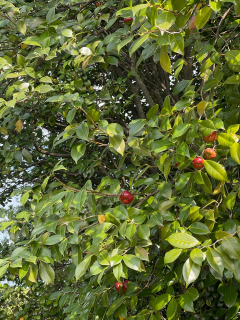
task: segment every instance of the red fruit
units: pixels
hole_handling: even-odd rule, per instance
[[[130,280],[126,280],[123,282],[123,286],[122,287],[124,291],[127,291],[127,284],[129,281]]]
[[[178,162],[176,162],[175,165],[175,167],[178,167]]]
[[[124,18],[124,23],[128,25],[131,25],[133,21],[133,18],[131,17],[126,17],[128,18]]]
[[[120,282],[116,282],[114,285],[115,289],[119,292],[120,288],[122,285]]]
[[[197,157],[193,159],[192,164],[195,169],[202,169],[204,166],[204,161],[201,157]]]
[[[123,191],[120,196],[120,200],[125,204],[129,204],[133,201],[134,197],[131,193],[127,191]]]
[[[190,20],[189,21],[189,28],[191,34],[192,32],[192,31],[196,29],[196,25],[195,22],[196,16],[192,16]]]
[[[206,160],[210,160],[215,158],[217,154],[216,153],[213,149],[209,148],[208,148],[204,150],[204,157]]]
[[[206,136],[203,136],[203,140],[207,143],[213,142],[213,141],[217,139],[217,132],[216,131],[212,132],[210,135]]]

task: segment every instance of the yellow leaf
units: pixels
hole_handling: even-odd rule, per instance
[[[85,70],[87,66],[90,59],[90,56],[88,56],[84,61],[82,64],[82,69]]]
[[[21,49],[25,49],[28,45],[24,43],[21,44]]]
[[[213,192],[213,195],[215,195],[221,192],[221,181],[217,186]]]
[[[210,102],[202,101],[197,105],[197,111],[200,117],[201,117],[204,112],[204,111],[209,103]]]
[[[98,220],[100,224],[104,222],[105,222],[105,215],[98,215]]]
[[[20,134],[21,132],[21,130],[23,126],[23,122],[19,119],[16,123],[16,129]]]
[[[119,318],[120,320],[124,320],[124,318],[122,318],[119,314]]]
[[[171,74],[171,62],[167,52],[167,46],[163,46],[161,47],[160,56],[160,63],[163,69],[167,72]]]
[[[8,133],[7,129],[5,127],[1,127],[0,130],[1,134],[7,135]]]

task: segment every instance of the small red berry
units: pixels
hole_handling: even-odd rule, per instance
[[[130,280],[126,280],[123,282],[123,286],[122,287],[124,291],[127,291],[127,284],[129,281]]]
[[[197,157],[193,159],[192,164],[195,169],[202,169],[204,166],[204,161],[201,157]]]
[[[131,25],[133,21],[133,18],[131,17],[126,17],[128,18],[124,18],[124,23],[128,25]]]
[[[123,191],[120,196],[120,200],[125,204],[129,204],[133,201],[134,197],[129,191]]]
[[[175,165],[175,167],[178,167],[178,162],[176,162]]]
[[[207,143],[213,142],[213,141],[217,139],[217,132],[216,131],[212,132],[210,135],[206,136],[203,136],[203,140]]]
[[[120,282],[116,282],[114,285],[115,289],[119,292],[120,288],[122,285]]]
[[[206,160],[210,160],[215,158],[217,154],[216,154],[215,150],[211,149],[212,148],[208,148],[204,150],[204,157]]]

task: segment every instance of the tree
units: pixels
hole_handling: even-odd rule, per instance
[[[13,1],[0,1],[0,41],[1,45],[0,68],[1,165],[2,191],[0,200],[2,204],[10,201],[10,196],[21,195],[21,212],[1,213],[6,220],[1,223],[0,230],[8,230],[15,247],[0,260],[0,276],[15,278],[17,289],[28,291],[34,304],[14,313],[15,318],[34,319],[102,319],[172,320],[183,319],[237,319],[240,303],[238,296],[240,279],[239,204],[239,173],[240,155],[239,138],[240,56],[238,23],[240,11],[240,0],[202,1],[158,1],[110,0],[105,2],[56,0],[51,2],[17,0]],[[125,189],[135,196],[130,205],[120,202],[120,195]],[[8,304],[9,294],[16,294],[8,288],[2,299]],[[25,306],[24,297],[19,296]]]

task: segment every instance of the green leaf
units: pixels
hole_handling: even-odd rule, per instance
[[[240,145],[237,143],[233,143],[231,147],[230,148],[230,153],[232,158],[236,163],[240,164]]]
[[[184,142],[181,142],[178,146],[177,144],[176,153],[182,155],[183,155],[187,157],[190,157],[189,149],[188,145]]]
[[[222,246],[218,246],[218,247],[214,249],[221,255],[223,259],[224,267],[225,268],[232,272],[236,275],[238,273],[235,266],[234,265],[234,261],[231,259],[229,257],[223,250]]]
[[[171,0],[171,2],[173,10],[181,11],[185,6],[186,8],[186,6],[188,2],[187,0],[181,0],[183,1],[175,0]]]
[[[236,303],[233,307],[228,310],[228,311],[225,315],[225,320],[229,320],[234,319],[234,318],[238,312],[240,307],[239,304],[240,303]]]
[[[201,267],[193,262],[190,258],[188,259],[187,259],[183,266],[183,271],[182,269],[183,275],[183,277],[186,283],[186,287],[187,286],[191,283],[195,281],[198,277],[200,273]]]
[[[224,267],[223,260],[221,256],[215,249],[209,248],[207,250],[206,257],[209,264],[215,271],[221,275],[223,274]]]
[[[75,274],[76,280],[80,279],[86,272],[91,262],[92,256],[93,255],[87,255],[84,259],[77,267],[75,271]]]
[[[188,80],[183,80],[179,82],[174,86],[173,93],[175,95],[179,93],[185,89],[188,85],[190,81]]]
[[[37,265],[36,265],[32,263],[31,262],[30,269],[28,280],[32,282],[37,283],[38,268]]]
[[[179,319],[179,306],[176,300],[174,299],[172,299],[169,304],[167,308],[167,319],[170,320],[175,320]]]
[[[193,233],[197,234],[202,235],[210,233],[210,231],[206,225],[200,222],[196,222],[194,223],[189,226],[189,230]]]
[[[24,21],[18,21],[17,25],[16,26],[18,31],[24,35],[26,34],[26,25]]]
[[[76,130],[76,134],[79,139],[82,139],[88,141],[89,129],[88,125],[86,125],[88,124],[84,122],[82,123],[78,126]]]
[[[225,58],[227,62],[229,68],[234,71],[239,72],[240,72],[240,51],[238,50],[229,50],[231,51],[227,51],[226,55],[225,53]]]
[[[210,102],[202,101],[199,103],[198,103],[197,107],[197,111],[200,117],[201,116],[202,116],[204,112],[204,111],[208,105],[209,103]]]
[[[73,205],[80,211],[82,208],[87,198],[87,193],[85,189],[84,189],[80,191],[76,193],[76,194],[73,200]]]
[[[52,81],[50,77],[46,76],[42,77],[40,80],[40,82],[47,83],[52,83]]]
[[[173,249],[169,251],[165,254],[164,259],[164,264],[172,263],[174,261],[179,257],[182,252],[182,249]]]
[[[170,12],[166,11],[164,11],[159,15],[157,16],[156,21],[156,27],[158,27],[164,30],[168,30],[175,22],[176,18],[174,14]]]
[[[130,42],[131,42],[134,36],[131,36],[124,39],[124,40],[120,42],[117,46],[118,54],[120,52],[122,48]]]
[[[107,250],[102,250],[104,251],[101,251],[98,257],[98,260],[99,264],[104,265],[109,265],[110,263],[110,258],[109,254]],[[120,255],[119,257],[122,259],[122,258]],[[121,261],[120,259],[119,262]]]
[[[150,229],[147,225],[143,224],[145,225],[141,225],[138,227],[138,231],[137,231],[139,238],[148,240],[150,236]]]
[[[149,261],[149,259],[147,251],[143,248],[139,246],[136,246],[135,249],[135,254],[138,258],[142,260]]]
[[[155,105],[149,109],[149,110],[146,117],[147,117],[148,121],[149,120],[156,115],[157,112],[159,107],[157,103],[156,105]]]
[[[187,289],[186,294],[188,294],[190,296],[193,301],[197,300],[199,296],[199,294],[196,288],[192,287],[191,287]]]
[[[57,234],[58,235],[54,235],[50,237],[45,241],[45,245],[53,245],[58,243],[64,239],[65,237],[63,235]]]
[[[72,148],[71,151],[71,156],[76,163],[77,163],[80,158],[84,156],[86,149],[86,143],[84,140],[83,142],[75,144]]]
[[[129,268],[134,270],[139,271],[141,270],[141,266],[140,261],[136,256],[130,254],[126,254],[123,256],[123,260],[127,267],[129,267]]]
[[[228,254],[230,258],[235,259],[240,259],[240,244],[238,240],[236,238],[232,237],[224,237],[222,241],[222,247],[224,251]]]
[[[58,17],[59,16],[55,15],[55,7],[52,7],[52,8],[48,10],[48,12],[46,16],[46,21],[49,23],[51,23],[58,19]]]
[[[157,311],[163,309],[166,305],[171,299],[171,295],[167,293],[165,293],[163,294],[158,296],[154,299],[150,301],[150,304],[149,304],[151,308],[155,311]]]
[[[106,60],[106,62],[110,64],[111,65],[119,66],[118,65],[118,59],[116,57],[112,56],[108,56]]]
[[[192,261],[196,264],[200,266],[202,266],[203,258],[203,253],[200,249],[197,248],[193,249],[190,253],[190,257]]]
[[[166,240],[174,247],[182,249],[186,249],[191,248],[197,246],[200,242],[195,238],[186,233],[172,233]]]
[[[115,310],[123,304],[126,299],[126,297],[124,296],[121,297],[114,300],[114,301],[108,310],[106,314],[107,317],[111,316],[115,311]]]
[[[125,146],[125,142],[121,135],[113,135],[115,136],[110,137],[112,136],[109,137],[110,147],[114,148],[115,150],[123,156],[124,154]]]
[[[134,52],[148,39],[149,35],[150,34],[146,34],[142,36],[135,41],[134,41],[130,47],[129,52],[130,58]]]
[[[4,277],[3,276],[6,272],[9,266],[9,264],[8,264],[4,265],[4,266],[0,268],[0,278]]]
[[[228,306],[226,307],[231,308],[236,302],[238,295],[237,291],[233,283],[229,283],[231,284],[225,286],[224,289],[223,294],[224,292],[224,303]]]
[[[186,311],[191,312],[195,312],[193,308],[193,301],[191,296],[187,294],[182,294],[178,300],[179,303],[182,308]]]
[[[204,7],[200,10],[198,12],[196,16],[195,22],[197,29],[201,29],[208,21],[211,15],[212,11],[212,9],[210,7],[206,6]]]
[[[30,163],[32,162],[32,155],[28,150],[24,149],[22,151],[22,155],[25,160]]]
[[[181,210],[179,215],[179,219],[182,224],[186,221],[190,213],[190,206],[186,205],[188,206],[186,206]]]
[[[225,80],[225,84],[239,84],[240,82],[240,75],[236,74],[235,75],[228,77],[226,81]]]
[[[212,132],[216,131],[215,125],[214,124],[211,120],[207,119],[208,120],[202,120],[199,124],[199,128],[200,132],[203,136],[207,136],[211,134]]]
[[[191,248],[199,244],[200,243],[197,239],[186,233],[176,233],[172,234],[166,239],[172,246],[183,249]]]
[[[63,29],[62,31],[62,35],[66,37],[72,37],[73,35],[73,33],[71,29]]]
[[[170,39],[171,49],[172,51],[182,55],[184,55],[184,39],[182,35],[177,33],[178,34],[172,34],[170,35]]]
[[[137,133],[146,125],[147,121],[144,119],[136,119],[138,120],[134,120],[129,123],[129,128],[130,128],[129,132],[129,136],[135,135]]]
[[[40,262],[39,269],[39,273],[42,280],[47,283],[54,283],[55,276],[55,272],[54,271],[49,264],[44,263]]]
[[[173,145],[173,143],[167,139],[162,139],[157,141],[156,141],[151,144],[151,150],[156,153],[159,153],[164,151],[172,147]]]
[[[22,195],[20,201],[23,206],[24,206],[29,198],[29,192],[26,192],[26,193]]]
[[[217,138],[220,145],[221,145],[225,146],[230,147],[236,142],[233,134],[224,133],[220,133]]]
[[[109,222],[113,224],[118,226],[120,224],[120,220],[115,217],[114,215],[109,212],[106,212],[105,217],[106,220],[104,221]]]
[[[186,173],[179,175],[175,184],[175,189],[177,190],[181,190],[188,182],[191,176],[191,173],[189,172],[187,173]]]
[[[191,126],[191,124],[184,123],[182,124],[181,124],[175,127],[173,133],[172,137],[174,138],[172,139],[177,138],[181,136],[188,131]]]
[[[229,181],[227,175],[227,174],[223,166],[220,164],[216,162],[209,160],[205,160],[204,163],[205,168],[208,174],[215,179],[221,181]]]
[[[161,66],[164,70],[170,74],[171,74],[171,63],[170,59],[168,55],[167,48],[167,46],[162,46],[160,52],[160,62]]]

